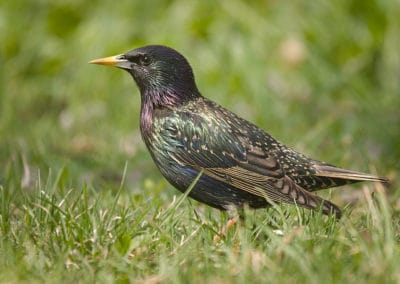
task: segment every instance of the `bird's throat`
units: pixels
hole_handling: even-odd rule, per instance
[[[144,104],[142,100],[141,108],[140,119],[140,128],[143,140],[144,140],[146,144],[149,142],[147,141],[151,134],[153,119],[153,114],[154,106],[153,104],[145,103]]]
[[[183,101],[181,97],[176,93],[172,92],[168,90],[162,90],[160,91],[141,91],[141,115],[140,124],[142,136],[146,143],[149,143],[145,140],[152,136],[151,135],[153,122],[153,113],[156,108],[171,108],[178,105]]]
[[[154,110],[159,109],[175,109],[191,100],[202,96],[200,94],[195,87],[195,90],[189,89],[183,91],[177,88],[161,88],[163,89],[141,90],[141,132],[146,144],[150,141],[146,141],[152,136],[152,129],[154,121]]]

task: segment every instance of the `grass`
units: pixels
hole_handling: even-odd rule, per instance
[[[398,282],[400,275],[396,266],[399,258],[398,237],[399,227],[398,218],[390,207],[382,188],[377,184],[373,195],[366,185],[364,189],[364,202],[356,212],[346,209],[344,218],[340,222],[305,210],[279,206],[271,209],[245,212],[245,221],[230,232],[218,245],[213,242],[213,238],[227,218],[224,214],[215,214],[214,210],[187,201],[183,194],[169,204],[154,199],[151,206],[143,206],[149,201],[141,200],[124,189],[123,185],[113,194],[109,191],[97,191],[89,186],[84,186],[79,190],[65,186],[69,179],[64,169],[56,175],[40,185],[32,192],[21,191],[9,192],[10,184],[1,189],[2,215],[1,267],[8,267],[1,274],[2,281],[35,282],[143,282],[151,283],[164,282],[202,282],[215,281],[240,282],[252,280],[258,282],[287,282],[292,281],[317,283],[323,280],[330,282],[346,282],[350,281],[373,282],[379,281]]]
[[[306,282],[314,283],[361,282],[399,283],[399,192],[396,177],[400,171],[400,117],[398,109],[400,105],[399,5],[391,1],[339,1],[323,3],[304,1],[283,2],[259,1],[251,5],[238,0],[189,2],[181,1],[120,1],[117,5],[108,1],[54,3],[50,1],[29,2],[17,0],[0,2],[0,59],[2,64],[0,76],[0,282],[12,283],[21,282],[179,283]],[[203,94],[251,120],[287,144],[311,156],[345,167],[389,176],[394,182],[389,189],[366,183],[320,193],[344,208],[344,218],[338,222],[314,212],[284,205],[255,211],[245,210],[245,220],[216,245],[212,238],[228,220],[226,215],[186,198],[173,189],[158,173],[141,141],[138,129],[139,95],[130,77],[121,71],[88,65],[88,60],[119,53],[148,43],[159,43],[169,45],[181,51],[192,64],[199,87]]]

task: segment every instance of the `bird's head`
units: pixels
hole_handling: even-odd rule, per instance
[[[141,92],[142,96],[151,96],[155,94],[160,94],[177,96],[181,99],[187,99],[199,95],[196,86],[192,69],[187,60],[179,53],[173,49],[165,46],[157,45],[150,45],[135,49],[119,55],[94,60],[89,63],[114,66],[128,71],[133,77]]]

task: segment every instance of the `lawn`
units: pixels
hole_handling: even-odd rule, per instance
[[[17,0],[0,2],[0,199],[0,283],[246,283],[400,283],[400,211],[398,175],[400,171],[400,5],[394,1],[252,1],[188,1],[30,1]],[[385,188],[379,184],[361,183],[318,193],[338,204],[345,212],[340,222],[309,210],[283,205],[257,210],[244,210],[245,219],[217,244],[212,240],[229,218],[226,214],[186,198],[165,181],[154,165],[141,139],[139,129],[140,95],[130,76],[121,70],[86,64],[92,59],[118,54],[146,44],[161,44],[171,46],[184,54],[193,67],[198,86],[202,94],[255,123],[282,142],[314,158],[347,168],[387,176],[391,179],[391,185]]]

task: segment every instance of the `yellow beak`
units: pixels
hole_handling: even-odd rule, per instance
[[[93,60],[88,63],[93,64],[106,65],[110,65],[113,66],[117,64],[118,63],[127,61],[124,59],[119,59],[120,55],[115,55],[117,56],[113,56],[97,59]]]
[[[118,67],[122,69],[128,70],[132,69],[131,62],[128,61],[123,54],[119,54],[121,55],[117,55],[103,58],[93,60],[88,63],[93,64],[95,64],[113,66]]]

